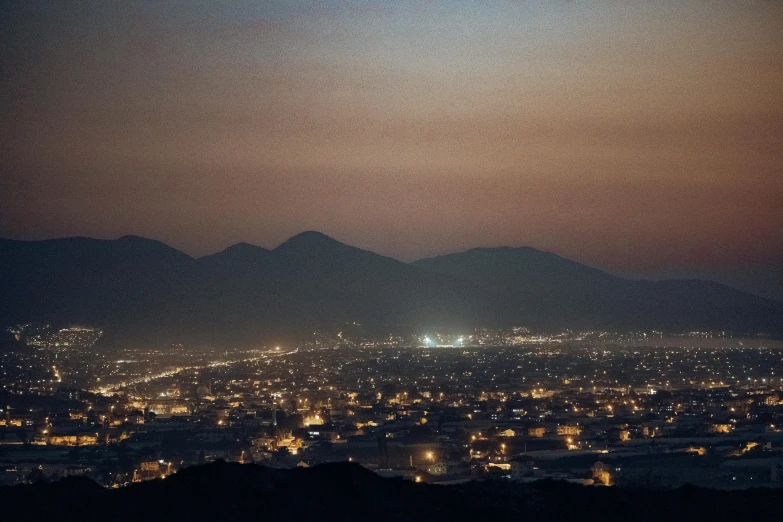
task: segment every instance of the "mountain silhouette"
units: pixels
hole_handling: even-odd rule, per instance
[[[72,238],[37,241],[0,240],[0,325],[46,320],[58,324],[82,323],[99,325],[119,337],[238,342],[248,342],[276,335],[297,336],[318,328],[358,322],[370,331],[400,330],[411,331],[439,327],[524,326],[545,329],[572,328],[650,329],[668,330],[709,329],[741,334],[783,335],[783,303],[748,294],[711,281],[685,280],[655,282],[625,279],[550,253],[530,248],[482,248],[406,263],[351,246],[317,232],[302,232],[271,250],[241,242],[213,255],[196,259],[160,242],[129,235],[115,240]]]

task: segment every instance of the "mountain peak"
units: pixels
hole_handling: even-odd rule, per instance
[[[273,254],[279,259],[284,259],[296,265],[303,262],[308,265],[315,261],[323,264],[327,259],[329,263],[340,263],[343,267],[371,263],[381,263],[385,265],[398,267],[404,263],[354,246],[343,243],[320,232],[314,231],[305,231],[292,237],[273,250]]]
[[[323,233],[318,231],[311,231],[304,231],[297,234],[288,239],[288,241],[327,241],[340,242]]]
[[[245,242],[239,242],[228,247],[219,253],[223,254],[232,253],[250,253],[265,252],[269,252],[269,250],[263,247]]]
[[[251,265],[259,263],[265,263],[269,258],[271,251],[263,247],[244,242],[240,242],[232,245],[217,253],[199,258],[199,262],[209,264],[218,263],[216,264],[227,263],[231,266],[236,267],[237,263]]]
[[[134,235],[125,235],[118,238],[117,241],[120,242],[142,244],[150,244],[161,245],[165,246],[169,248],[173,248],[160,241],[153,239],[146,238],[142,236]]]
[[[343,243],[320,232],[316,231],[305,231],[293,236],[276,248],[280,249],[283,248],[283,249],[300,246],[313,247],[336,246],[348,246]]]
[[[151,239],[136,235],[125,235],[118,238],[116,242],[124,244],[140,245],[144,245],[146,246],[170,249],[174,250],[174,248],[160,241],[153,239]]]

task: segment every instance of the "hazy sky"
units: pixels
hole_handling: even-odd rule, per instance
[[[783,287],[783,2],[770,0],[628,1],[502,1],[356,2],[34,1],[0,2],[0,237],[32,239],[77,235],[115,237],[131,233],[161,240],[194,255],[209,254],[240,240],[271,247],[301,230],[316,229],[352,244],[406,260],[478,246],[531,245],[619,273],[651,277],[678,275],[755,279],[756,291]]]

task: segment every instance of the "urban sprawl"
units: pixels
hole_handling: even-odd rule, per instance
[[[598,486],[623,485],[666,488],[687,484],[728,489],[783,484],[783,342],[759,338],[734,338],[719,332],[659,333],[570,332],[537,335],[525,328],[448,333],[426,332],[413,336],[364,336],[353,324],[329,333],[317,332],[296,346],[259,346],[241,350],[179,345],[110,349],[101,345],[102,330],[89,326],[55,328],[45,324],[23,324],[7,329],[16,341],[0,355],[0,484],[7,485],[83,474],[110,488],[165,477],[183,468],[220,459],[276,467],[306,467],[325,462],[353,461],[384,476],[444,484],[480,479],[530,481],[551,478]]]

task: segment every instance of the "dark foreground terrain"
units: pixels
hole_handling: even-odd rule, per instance
[[[279,470],[253,465],[218,463],[186,469],[166,479],[137,484],[117,490],[107,490],[85,478],[71,478],[48,484],[0,488],[0,508],[3,520],[103,520],[272,520],[279,521],[336,520],[376,521],[439,520],[620,521],[698,521],[781,520],[783,516],[783,489],[760,489],[728,492],[686,487],[671,491],[658,491],[587,487],[547,480],[526,486],[509,482],[478,482],[453,486],[442,486],[382,478],[356,464],[326,464],[307,469]]]

